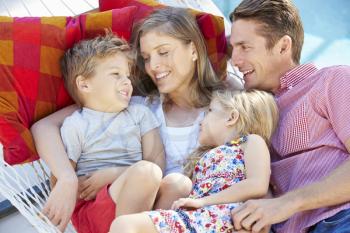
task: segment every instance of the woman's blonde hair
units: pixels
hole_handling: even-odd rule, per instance
[[[270,139],[278,123],[278,108],[273,96],[268,92],[256,90],[240,91],[221,90],[213,92],[213,99],[219,102],[225,111],[229,112],[233,111],[237,111],[239,114],[238,120],[235,126],[236,132],[240,135],[258,134],[265,140],[267,144],[270,144]],[[210,149],[208,146],[202,146],[190,155],[188,164],[185,167],[186,174],[191,176],[196,163],[204,153]]]
[[[201,107],[209,105],[212,91],[222,86],[222,83],[217,76],[209,60],[205,43],[203,37],[194,17],[186,9],[170,7],[165,7],[154,12],[147,17],[141,24],[136,26],[133,31],[132,41],[137,54],[137,68],[134,75],[135,76],[134,85],[141,94],[150,95],[159,95],[157,88],[145,72],[145,67],[143,59],[140,53],[140,38],[147,33],[154,30],[177,39],[181,41],[185,44],[193,43],[197,51],[197,57],[195,72],[190,83],[190,100],[194,107]]]

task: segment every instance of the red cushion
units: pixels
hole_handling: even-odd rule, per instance
[[[15,164],[32,161],[38,158],[29,128],[37,120],[61,108],[73,103],[65,90],[60,70],[59,61],[65,50],[73,45],[77,41],[104,33],[104,28],[111,28],[117,35],[129,40],[137,7],[128,7],[115,10],[72,17],[0,17],[0,134],[0,141],[3,145],[4,159],[10,164]]]
[[[205,40],[208,52],[209,58],[218,76],[223,78],[226,77],[227,58],[227,43],[225,35],[224,26],[224,20],[222,17],[213,15],[208,13],[190,10],[196,17],[197,22]],[[166,6],[160,4],[154,0],[99,0],[99,7],[100,11],[111,10],[111,9],[122,8],[128,6],[137,6],[138,8],[135,18],[135,21],[145,18],[148,15],[153,11]]]

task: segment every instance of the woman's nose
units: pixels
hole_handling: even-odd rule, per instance
[[[158,70],[160,66],[160,62],[159,59],[155,58],[151,58],[153,59],[150,58],[150,65],[151,70]]]

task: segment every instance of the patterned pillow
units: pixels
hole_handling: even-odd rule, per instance
[[[227,52],[227,43],[225,35],[224,20],[221,16],[215,16],[211,14],[192,10],[189,11],[196,16],[197,22],[205,40],[208,52],[209,58],[212,64],[214,69],[219,77],[225,78],[226,76],[227,59],[228,59]],[[110,10],[117,8],[122,8],[128,6],[134,6],[138,7],[138,9],[135,18],[135,22],[144,18],[154,10],[160,8],[165,7],[165,5],[160,4],[154,0],[99,0],[99,7],[100,11]]]
[[[105,28],[110,28],[118,35],[128,40],[130,39],[133,22],[137,7],[128,7],[104,12],[81,15],[76,17],[0,17],[0,130],[0,141],[3,145],[4,158],[10,165],[32,161],[38,158],[29,128],[34,122],[59,109],[72,103],[72,101],[65,90],[61,76],[59,61],[65,50],[73,45],[77,41],[104,33]]]

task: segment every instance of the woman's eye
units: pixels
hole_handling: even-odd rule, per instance
[[[167,51],[163,51],[158,53],[162,56],[164,56],[168,54],[168,52]]]
[[[145,63],[149,62],[149,58],[147,57],[148,58],[143,58],[144,63]]]

